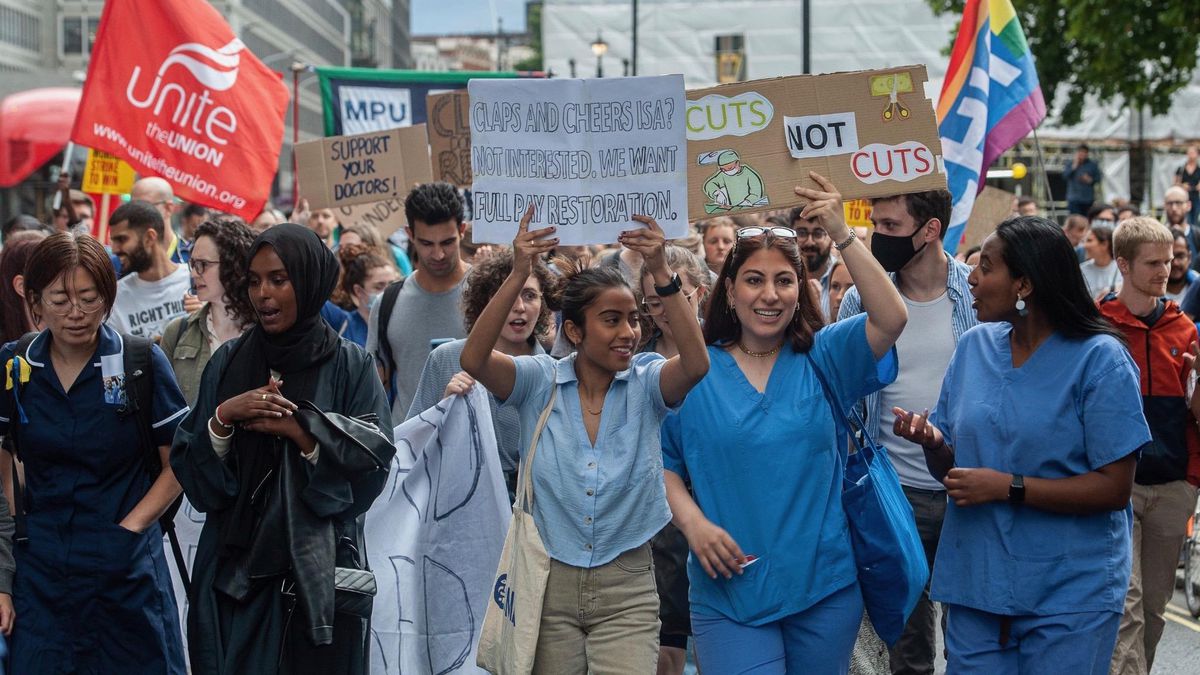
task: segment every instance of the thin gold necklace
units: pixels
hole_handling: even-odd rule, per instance
[[[749,356],[756,358],[765,358],[773,355],[780,351],[781,345],[778,345],[771,350],[760,352],[756,352],[749,349],[740,341],[737,344],[740,350]]]
[[[594,411],[589,408],[585,403],[583,408],[590,414],[594,416],[599,416],[603,410],[603,405],[599,411]]]

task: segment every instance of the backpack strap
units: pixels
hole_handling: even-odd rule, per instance
[[[6,437],[6,447],[12,456],[11,467],[14,503],[13,515],[15,526],[14,541],[18,543],[24,543],[28,541],[28,528],[26,519],[24,497],[17,465],[17,460],[19,456],[19,442],[18,438],[21,422],[16,413],[16,397],[15,393],[20,384],[15,382],[13,391],[13,418],[10,422],[9,431]],[[18,341],[13,354],[24,358],[30,346],[39,333],[33,331],[23,335]],[[12,362],[3,364],[3,369],[8,370]],[[16,382],[20,377],[13,377]]]
[[[145,468],[151,483],[156,480],[163,467],[158,448],[153,439],[153,397],[155,388],[152,362],[154,341],[148,338],[122,334],[124,343],[123,358],[127,399],[122,414],[133,414],[135,418]],[[173,501],[159,518],[160,528],[168,537],[184,589],[190,594],[191,584],[181,546],[175,531],[174,519],[182,504],[182,494]]]
[[[387,329],[393,314],[399,294],[403,287],[405,278],[401,279],[389,285],[385,290],[380,300],[380,308],[378,316],[378,347],[383,357],[384,364],[388,369],[389,374],[394,374],[396,368],[390,343],[387,338]]]

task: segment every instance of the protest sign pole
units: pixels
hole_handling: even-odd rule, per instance
[[[1044,160],[1039,138],[1037,132],[1037,125],[1032,130],[1038,162],[1040,168],[1044,186],[1046,190],[1047,200],[1049,207],[1052,221],[1058,222],[1058,216],[1050,184],[1048,178],[1047,168]]]
[[[103,244],[107,245],[108,241],[108,230],[110,211],[110,202],[112,195],[106,192],[101,195],[100,213],[96,223],[96,238]]]
[[[298,161],[296,149],[296,145],[299,141],[299,73],[307,67],[303,64],[298,62],[291,63],[293,96],[292,109],[293,143],[292,148],[292,167],[293,171],[292,180],[292,202],[294,210],[298,202],[299,195],[298,176]]]
[[[66,172],[69,167],[74,148],[74,141],[69,141],[64,152],[64,158],[61,170],[62,172]],[[56,190],[53,201],[53,210],[56,211],[61,207],[61,190]]]

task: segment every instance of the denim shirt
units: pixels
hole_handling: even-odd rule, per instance
[[[971,271],[971,267],[947,255],[949,262],[947,284],[947,289],[952,305],[951,321],[955,344],[965,332],[979,323],[975,310],[972,306],[973,299],[967,279]],[[879,435],[878,421],[880,417],[879,405],[881,398],[879,390],[867,395],[859,409],[865,413],[865,420],[870,434],[874,437]],[[864,312],[857,287],[851,287],[845,295],[839,310],[838,321]],[[898,286],[897,273],[889,273],[892,282]],[[930,377],[935,377],[940,381],[945,373],[931,373]],[[905,367],[902,361],[899,368]]]
[[[595,445],[591,443],[585,429],[575,365],[576,353],[556,362],[550,355],[515,356],[516,376],[513,391],[503,405],[517,408],[521,422],[520,452],[524,460],[538,419],[549,399],[551,386],[558,387],[553,408],[539,440],[533,466],[533,517],[550,557],[575,567],[592,568],[606,564],[625,551],[644,544],[672,518],[665,496],[660,434],[662,422],[670,410],[662,398],[659,378],[666,360],[656,352],[635,354],[629,369],[617,373],[606,394]]]

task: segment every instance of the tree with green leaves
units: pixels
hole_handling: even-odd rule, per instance
[[[1062,102],[1062,109],[1047,111],[1065,126],[1080,122],[1086,95],[1093,95],[1103,103],[1116,103],[1136,112],[1163,114],[1170,109],[1174,95],[1190,82],[1200,49],[1200,3],[1195,0],[1014,0],[1013,4],[1033,55],[1046,103]],[[1130,193],[1136,200],[1144,191],[1148,158],[1146,144],[1140,140],[1130,146]],[[962,13],[967,0],[925,0],[936,14]]]
[[[535,54],[527,58],[513,64],[513,69],[520,71],[539,71],[543,69],[543,50],[541,20],[543,6],[541,2],[527,4],[526,20],[527,32],[530,36],[530,46]]]

